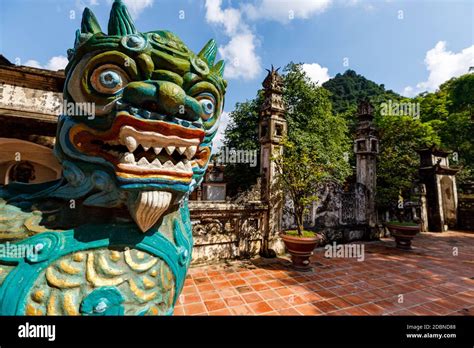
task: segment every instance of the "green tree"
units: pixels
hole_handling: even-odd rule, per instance
[[[283,156],[274,158],[278,174],[278,182],[283,191],[289,197],[293,204],[293,215],[296,222],[298,235],[303,236],[303,218],[309,205],[318,199],[316,194],[318,185],[327,180],[343,181],[350,173],[350,167],[346,159],[351,148],[351,144],[345,119],[332,113],[332,104],[329,98],[330,94],[326,89],[316,86],[303,71],[300,64],[291,63],[285,67],[283,79],[285,88],[283,95],[286,107],[286,117],[288,124],[288,132],[287,139],[283,141]]]
[[[329,92],[323,88],[315,85],[301,68],[301,64],[290,63],[285,67],[283,76],[284,84],[284,92],[283,97],[287,109],[285,115],[288,125],[288,139],[298,147],[306,147],[311,150],[317,149],[319,162],[332,168],[332,176],[337,180],[342,180],[350,174],[350,167],[345,159],[351,152],[351,141],[348,135],[348,130],[345,118],[332,114],[332,106]],[[243,149],[259,149],[258,130],[259,111],[263,101],[263,94],[260,90],[256,98],[236,105],[235,109],[230,114],[231,121],[225,132],[225,145],[230,148]],[[232,188],[229,192],[236,193],[237,189],[246,189],[254,183],[259,174],[258,166],[253,168],[243,164],[239,165],[227,165],[225,174]]]
[[[379,104],[377,99],[390,99],[394,100],[399,98],[400,96],[391,90],[386,90],[383,84],[380,85],[367,79],[363,76],[358,74],[352,70],[348,70],[343,74],[338,74],[333,78],[325,82],[322,86],[331,92],[331,96],[330,98],[333,104],[334,111],[337,113],[345,113],[356,106],[360,100],[370,100],[375,105]],[[378,97],[383,96],[383,98]]]
[[[400,195],[405,199],[410,199],[411,190],[418,178],[419,160],[419,156],[416,150],[435,144],[439,144],[440,140],[434,129],[430,125],[410,116],[383,116],[379,114],[375,120],[379,132],[380,142],[380,152],[377,161],[377,202],[379,207],[388,208],[397,202]]]
[[[451,101],[449,107],[451,112],[458,112],[469,111],[470,115],[473,116],[474,100],[474,73],[470,73],[461,76],[458,78],[450,80],[448,84],[444,87],[448,90],[450,101]],[[440,88],[443,89],[443,86]]]
[[[463,169],[457,176],[460,182],[467,180],[471,177],[474,170],[474,147],[472,139],[474,132],[473,114],[474,96],[474,74],[467,74],[457,78],[453,78],[443,83],[437,91],[430,93],[422,93],[413,100],[421,104],[421,120],[431,127],[439,137],[440,141],[440,146],[444,149],[453,151],[457,154],[452,157],[451,163],[462,167]]]
[[[348,133],[347,123],[343,117],[333,114],[329,91],[324,88],[315,85],[301,68],[301,64],[289,63],[284,70],[284,99],[286,106],[286,117],[288,124],[288,138],[298,149],[307,148],[317,153],[318,164],[328,166],[331,170],[331,177],[342,182],[350,173],[350,168],[347,159],[352,148],[352,143]]]
[[[230,122],[226,128],[224,145],[229,149],[248,150],[257,151],[257,159],[259,159],[260,146],[258,136],[258,129],[259,111],[263,101],[262,93],[259,93],[257,98],[236,104],[235,108],[230,114]],[[256,167],[251,167],[247,164],[238,163],[226,165],[224,174],[228,181],[227,187],[229,196],[235,196],[241,190],[245,191],[255,184],[259,173],[259,160]]]
[[[302,146],[295,143],[287,139],[282,141],[283,151],[282,155],[273,157],[278,174],[277,179],[276,186],[282,190],[292,203],[292,214],[296,223],[298,236],[303,236],[304,227],[303,223],[305,214],[309,205],[318,199],[316,194],[318,186],[326,180],[330,180],[332,175],[328,174],[334,171],[327,165],[322,163],[314,147]]]

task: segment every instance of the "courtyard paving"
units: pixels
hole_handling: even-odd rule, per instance
[[[353,258],[325,258],[323,247],[316,249],[312,259],[313,270],[309,272],[297,272],[288,267],[289,261],[285,258],[227,262],[223,264],[191,267],[184,288],[175,309],[175,315],[383,315],[474,315],[474,233],[450,231],[443,233],[423,233],[414,238],[412,252],[395,249],[395,242],[389,238],[374,242],[364,242],[365,256],[363,262]]]

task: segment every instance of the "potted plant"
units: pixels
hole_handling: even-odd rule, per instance
[[[420,225],[412,222],[394,221],[389,221],[384,224],[389,230],[391,234],[395,239],[397,248],[405,250],[411,250],[411,243],[416,234],[420,232]]]
[[[314,150],[307,147],[298,146],[294,143],[285,138],[282,142],[284,153],[273,158],[277,171],[277,184],[281,190],[288,198],[292,202],[292,207],[288,209],[295,221],[296,229],[283,231],[279,234],[285,244],[286,248],[291,255],[293,267],[298,270],[306,271],[311,269],[309,259],[319,242],[321,237],[314,232],[310,231],[304,229],[304,216],[307,211],[309,205],[316,201],[318,198],[316,194],[318,186],[328,178],[328,168],[319,162],[317,156]]]

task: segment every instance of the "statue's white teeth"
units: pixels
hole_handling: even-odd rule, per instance
[[[134,152],[136,149],[138,145],[138,144],[135,138],[131,136],[127,136],[125,139],[125,144],[130,152]]]
[[[170,172],[175,172],[191,174],[193,170],[192,164],[198,151],[199,138],[191,139],[181,138],[174,136],[169,136],[153,132],[145,131],[139,131],[130,126],[123,126],[118,137],[120,144],[126,146],[128,151],[122,154],[117,154],[120,163],[118,164],[119,168],[126,171],[130,171],[151,173],[163,171]]]
[[[195,156],[197,150],[197,146],[189,146],[185,151],[186,158],[190,160],[191,159]]]
[[[166,152],[169,153],[167,154],[171,156],[175,149],[175,146],[167,146],[166,148]]]
[[[126,163],[134,164],[135,162],[135,158],[133,154],[128,152],[126,153],[125,154],[123,158],[123,162]]]
[[[163,167],[166,168],[174,168],[174,167],[173,163],[169,160],[168,161],[164,163]]]
[[[137,163],[138,166],[141,166],[148,167],[150,164],[146,158],[144,157],[142,157]]]
[[[153,164],[151,165],[157,168],[161,168],[162,166],[162,165],[158,158],[155,158],[152,162],[151,164]]]
[[[156,158],[150,163],[146,157],[142,157],[136,162],[132,153],[126,153],[120,160],[121,165],[125,168],[132,166],[133,167],[137,167],[143,169],[149,169],[147,170],[158,169],[170,171],[185,172],[189,173],[192,172],[192,161],[187,160],[185,159],[174,164],[171,160],[168,160],[162,164],[160,160]]]
[[[180,170],[184,171],[186,169],[184,164],[182,163],[184,162],[179,162],[176,166],[177,169]]]

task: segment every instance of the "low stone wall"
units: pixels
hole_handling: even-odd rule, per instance
[[[194,242],[192,264],[208,263],[231,259],[246,258],[256,256],[259,252],[262,244],[264,227],[263,227],[267,209],[267,205],[261,202],[251,202],[236,204],[236,203],[205,201],[190,201],[189,206],[191,217]]]

